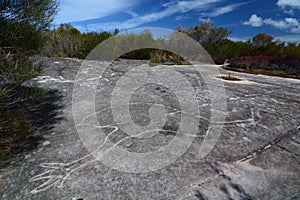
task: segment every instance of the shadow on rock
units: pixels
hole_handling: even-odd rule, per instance
[[[2,94],[0,101],[0,143],[1,149],[0,156],[0,160],[6,160],[8,155],[13,155],[25,151],[34,149],[40,142],[44,135],[50,133],[56,123],[63,119],[61,113],[63,107],[63,95],[57,90],[46,90],[42,88],[20,87],[5,86],[6,93]]]

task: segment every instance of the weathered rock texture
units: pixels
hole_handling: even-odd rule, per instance
[[[10,163],[0,169],[0,199],[7,199],[273,199],[300,199],[300,139],[299,135],[300,115],[300,81],[298,80],[230,72],[234,75],[239,77],[244,81],[236,82],[224,81],[227,105],[227,115],[222,134],[214,148],[204,159],[199,159],[197,155],[205,132],[208,128],[208,121],[210,114],[210,100],[206,85],[195,69],[190,66],[173,66],[177,71],[185,75],[193,86],[197,94],[201,116],[195,116],[199,121],[199,130],[197,136],[187,152],[172,164],[162,169],[149,173],[126,173],[109,168],[99,161],[91,162],[92,157],[87,157],[78,162],[71,162],[90,154],[83,145],[76,131],[73,120],[71,103],[73,80],[82,61],[71,59],[52,58],[46,60],[47,67],[43,70],[43,74],[36,80],[39,84],[59,93],[62,97],[57,103],[54,98],[52,104],[58,103],[63,105],[58,115],[62,119],[56,123],[49,133],[45,134],[42,129],[37,134],[44,137],[37,148],[28,152],[21,153],[11,159]],[[180,110],[180,106],[172,94],[166,88],[153,85],[148,85],[136,91],[132,98],[133,103],[130,108],[134,122],[141,125],[149,124],[149,104],[160,104],[166,107],[169,113]],[[100,125],[107,125],[114,122],[109,108],[111,100],[111,93],[117,80],[130,68],[147,63],[146,61],[137,61],[121,60],[115,62],[100,79],[96,94],[96,109]],[[173,115],[166,123],[161,132],[152,139],[146,139],[137,141],[133,139],[120,144],[129,151],[136,152],[154,151],[160,145],[165,145],[177,132],[179,116]],[[119,141],[125,134],[118,130],[110,139],[113,143]],[[221,74],[229,73],[220,69]],[[105,134],[111,133],[108,127]]]

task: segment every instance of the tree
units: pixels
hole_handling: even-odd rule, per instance
[[[113,35],[117,35],[119,31],[118,29],[115,29],[113,34],[109,32],[105,31],[101,32],[91,32],[82,34],[82,44],[80,48],[79,56],[78,57],[83,59],[98,45],[102,42],[107,39]]]
[[[271,43],[274,39],[274,37],[263,33],[260,33],[256,35],[252,38],[252,42],[253,46],[265,46]]]
[[[37,51],[42,44],[42,40],[41,31],[46,30],[49,26],[53,19],[58,7],[58,2],[54,0],[1,0],[0,7],[0,47],[16,52],[16,51],[24,53],[25,52],[30,52]]]
[[[0,19],[5,21],[9,21],[11,23],[24,23],[28,24],[32,26],[37,30],[43,30],[49,27],[52,22],[57,11],[58,6],[58,2],[55,0],[1,0],[0,7],[0,15],[1,13]]]
[[[80,48],[82,44],[82,40],[80,31],[73,27],[72,25],[68,24],[61,24],[59,28],[53,31],[53,35],[51,39],[55,39],[54,40],[55,43],[54,48],[57,52],[56,53],[60,56],[74,57],[78,56],[78,53]]]
[[[204,21],[203,23],[193,28],[190,28],[184,31],[185,35],[186,34],[201,44],[203,48],[207,50],[210,54],[215,55],[219,53],[220,51],[219,46],[219,42],[227,38],[227,37],[230,33],[227,29],[223,28],[214,28],[212,22]]]
[[[252,38],[252,44],[255,56],[256,55],[265,55],[276,54],[280,53],[282,45],[282,43],[278,40],[274,42],[274,37],[263,33],[259,33],[261,34],[258,34]]]
[[[289,54],[300,55],[300,42],[298,45],[295,43],[288,43],[284,48],[283,46],[284,50],[283,49],[284,53]]]
[[[0,3],[0,137],[1,143],[0,156],[0,160],[12,151],[25,143],[24,140],[28,134],[34,133],[34,126],[30,118],[30,112],[28,106],[32,101],[31,99],[37,97],[38,93],[34,97],[33,92],[26,92],[35,90],[32,88],[25,88],[22,84],[27,80],[29,80],[38,75],[39,67],[29,57],[30,54],[36,52],[41,46],[43,41],[41,31],[45,30],[52,21],[58,5],[56,0],[1,0]],[[29,94],[24,96],[24,93]]]

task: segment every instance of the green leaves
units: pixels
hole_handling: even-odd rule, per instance
[[[0,76],[3,84],[16,85],[20,85],[27,80],[29,80],[33,78],[38,75],[41,66],[34,66],[32,62],[27,58],[22,57],[10,54],[10,53],[5,54],[7,53],[2,52],[1,54],[0,52]]]
[[[1,1],[0,8],[0,47],[9,49],[9,51],[30,55],[37,52],[43,44],[43,39],[40,31],[46,30],[49,26],[53,19],[53,18],[57,11],[58,6],[58,2],[55,0],[20,0],[18,1]]]
[[[190,28],[184,31],[185,35],[186,34],[201,44],[203,48],[204,48],[209,52],[211,51],[207,50],[219,42],[224,39],[226,39],[229,34],[229,32],[227,29],[223,28],[215,28],[213,27],[213,23],[205,21],[201,24],[192,28]]]
[[[0,1],[0,160],[6,158],[13,150],[22,146],[25,142],[28,135],[34,133],[35,128],[33,122],[29,116],[30,112],[28,108],[33,99],[36,99],[43,92],[35,92],[35,90],[40,91],[39,89],[29,89],[31,92],[25,95],[26,89],[22,85],[25,81],[29,80],[38,75],[41,65],[35,65],[29,56],[38,52],[43,44],[43,38],[41,32],[47,29],[52,21],[57,9],[58,4],[56,0],[20,0],[16,1],[6,0]]]
[[[29,0],[9,1],[5,0],[1,2],[0,11],[1,19],[8,21],[10,23],[23,23],[28,24],[36,30],[44,30],[49,27],[50,24],[53,20],[53,18],[57,11],[58,6],[58,2],[55,0]]]

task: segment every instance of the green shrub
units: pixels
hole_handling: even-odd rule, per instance
[[[18,1],[1,1],[0,12],[0,159],[4,158],[11,152],[25,143],[25,139],[28,135],[33,133],[35,128],[29,116],[30,111],[28,109],[30,103],[36,98],[43,93],[40,89],[30,89],[29,92],[21,86],[25,81],[29,80],[38,75],[41,66],[34,64],[34,62],[29,56],[39,53],[44,42],[44,34],[53,20],[58,7],[58,2],[55,0],[37,0],[33,1],[23,0]]]
[[[27,80],[29,80],[38,75],[40,71],[41,67],[40,65],[34,65],[32,61],[27,57],[18,55],[14,55],[10,53],[5,53],[5,51],[1,50],[0,51],[0,75],[2,83],[0,84],[19,85],[20,85]]]
[[[11,52],[15,53],[19,53],[22,52],[22,54],[31,55],[37,53],[40,48],[41,48],[43,41],[42,35],[40,31],[35,30],[34,27],[33,27],[28,24],[15,22],[16,23],[1,22],[1,18],[0,21],[0,47],[6,48]]]
[[[33,110],[31,108],[35,107],[37,102],[44,97],[47,92],[44,88],[32,88],[17,86],[7,85],[5,86],[0,86],[0,161],[3,161],[7,159],[9,155],[17,149],[22,148],[23,144],[28,144],[27,138],[34,133],[37,127],[33,119],[34,116],[32,114]]]
[[[185,59],[182,57],[173,53],[167,51],[161,50],[157,50],[150,54],[150,62],[153,63],[159,63],[164,64],[169,63],[176,64],[180,64],[184,63]]]
[[[7,111],[3,113],[1,111],[0,116],[0,161],[6,159],[8,155],[16,149],[23,145],[27,136],[34,133],[35,129],[31,121],[29,120],[27,115],[25,111],[21,109],[16,110],[8,111]]]
[[[51,57],[55,56],[64,57],[74,57],[83,59],[99,44],[113,35],[112,33],[105,31],[97,33],[97,32],[82,33],[70,24],[61,24],[60,27],[54,30],[44,32],[45,41],[46,41],[44,46],[42,50],[42,54]]]
[[[32,122],[28,116],[29,112],[27,111],[30,102],[44,94],[44,90],[39,88],[31,88],[30,92],[23,90],[21,85],[26,81],[29,80],[38,75],[40,69],[40,65],[35,65],[28,57],[21,55],[15,55],[11,53],[6,53],[3,49],[0,52],[0,160],[7,158],[7,156],[17,148],[23,145],[27,136],[34,133],[35,128]]]

